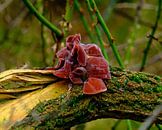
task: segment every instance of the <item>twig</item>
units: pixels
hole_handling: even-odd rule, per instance
[[[106,25],[106,24],[103,19],[98,9],[94,0],[88,0],[90,3],[93,10],[97,17],[99,22],[107,37],[109,41],[109,43],[112,49],[117,61],[121,68],[124,68],[124,65],[121,58],[116,46],[115,45],[113,42],[113,39],[109,30],[107,26]]]
[[[102,39],[101,33],[99,27],[98,28],[97,24],[94,25],[97,36],[99,41],[101,50],[106,60],[109,61],[108,55],[105,48],[104,47],[104,41]],[[89,13],[92,20],[93,21],[95,21],[96,20],[94,15],[92,13],[92,9],[90,4],[88,0],[86,0],[88,8]]]
[[[74,4],[80,15],[80,18],[83,24],[85,29],[86,29],[86,31],[92,42],[96,43],[96,40],[88,24],[86,19],[83,14],[84,13],[83,10],[80,5],[78,1],[79,0],[74,0]]]
[[[0,5],[0,13],[6,8],[10,5],[8,4],[10,4],[14,1],[12,0],[5,0],[5,2],[4,3]]]
[[[137,5],[136,8],[136,12],[135,17],[133,23],[133,27],[131,28],[132,30],[130,34],[130,38],[128,40],[128,46],[126,50],[126,54],[124,63],[127,65],[129,64],[131,57],[132,51],[134,48],[136,36],[136,34],[138,31],[139,25],[140,13],[143,6],[144,2],[143,0],[140,0]]]
[[[45,25],[41,24],[41,45],[42,57],[42,61],[45,66],[47,66],[46,57],[46,53],[45,49],[46,43],[44,35],[44,26]]]
[[[61,40],[57,38],[55,34],[52,32],[52,36],[54,41],[55,41],[55,44],[53,46],[53,52],[54,50],[53,57],[53,63],[55,66],[57,59],[55,58],[57,58],[56,54],[59,50],[61,47]]]
[[[38,20],[46,26],[51,30],[54,32],[55,32],[56,36],[60,38],[64,36],[63,35],[62,31],[53,24],[46,19],[45,17],[40,14],[32,4],[30,1],[31,0],[23,0],[23,1],[26,6],[26,8],[27,6],[29,10],[36,16]]]
[[[162,53],[159,53],[150,58],[150,60],[149,60],[147,65],[144,67],[152,66],[154,66],[152,65],[158,62],[161,63],[162,61]],[[140,64],[138,64],[134,65],[127,68],[134,71],[136,71],[140,69]],[[160,74],[161,73],[161,69],[159,73],[159,71],[157,68],[157,72],[155,70],[154,73],[158,73]]]
[[[151,35],[148,35],[147,38],[151,38],[156,41],[160,43],[161,45],[162,43],[162,41],[158,40],[160,39],[156,37]]]
[[[42,22],[41,24],[41,45],[42,57],[42,61],[45,66],[47,66],[46,57],[46,48],[45,50],[46,46],[46,41],[44,35],[44,26]],[[46,15],[45,14],[44,2],[41,4],[43,4],[42,7],[43,5],[42,14],[42,15]]]
[[[136,9],[138,3],[128,3],[124,2],[126,3],[117,3],[115,6],[116,9],[124,9],[122,8],[131,9]],[[157,7],[151,4],[147,3],[145,3],[143,7],[143,9],[156,10],[157,8]]]
[[[158,61],[162,61],[162,52],[159,53],[150,58],[149,62],[148,60],[148,65],[151,65],[157,62]]]
[[[162,112],[162,104],[160,105],[153,111],[152,116],[151,116],[145,120],[146,121],[142,124],[144,125],[140,125],[142,126],[138,129],[140,130],[147,130],[147,128],[149,128],[155,120],[157,117],[158,119],[158,115]]]
[[[119,15],[131,21],[134,21],[134,17],[129,14],[128,15],[128,10],[127,12],[122,10],[123,9],[114,9],[115,14],[118,15]],[[154,25],[151,23],[150,22],[139,19],[139,24],[143,25],[150,28],[151,26],[151,29]],[[158,26],[158,30],[162,30],[162,26]]]
[[[53,48],[52,46],[53,52],[53,65],[55,65],[57,61],[57,57],[56,54],[60,48],[61,46],[61,40],[62,40],[64,39],[59,39],[53,31],[51,31],[51,33],[54,43]],[[49,15],[50,19],[49,17],[51,23],[53,21],[53,17],[54,11],[53,13],[52,8],[50,8],[50,17]],[[64,32],[64,38],[66,34],[65,33],[64,28],[62,25],[63,34]],[[52,1],[51,0],[51,2],[52,2]]]
[[[145,66],[148,54],[148,52],[149,52],[152,41],[153,40],[151,36],[150,38],[144,51],[144,53],[141,65],[140,71],[144,71],[143,70]],[[156,30],[158,26],[158,22],[160,18],[161,10],[162,0],[159,0],[158,5],[157,15],[156,19],[155,24],[152,30],[151,35],[152,36],[154,36]]]
[[[112,13],[115,6],[119,0],[110,0],[110,2],[108,2],[108,4],[106,8],[103,13],[103,17],[106,22],[109,18],[111,14]]]
[[[74,6],[74,2],[70,0],[66,0],[66,3],[65,14],[64,18],[62,22],[63,26],[63,29],[65,37],[67,36],[71,28],[72,28],[71,23],[70,24],[73,14]]]
[[[71,18],[72,18],[73,10],[73,3],[70,2],[70,0],[66,0],[66,8],[65,17],[64,17],[66,21],[70,22]]]

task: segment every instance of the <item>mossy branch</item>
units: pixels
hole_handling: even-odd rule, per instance
[[[162,101],[162,81],[161,77],[154,75],[138,72],[125,71],[115,68],[111,69],[112,79],[105,81],[108,87],[108,91],[100,94],[94,95],[84,95],[82,92],[82,86],[75,85],[68,91],[62,95],[55,99],[50,100],[39,103],[24,119],[14,125],[13,128],[27,128],[48,129],[54,129],[69,128],[72,126],[82,123],[101,118],[131,119],[142,122],[146,118],[151,115],[156,106],[160,105]],[[154,122],[162,124],[162,113],[160,113]]]

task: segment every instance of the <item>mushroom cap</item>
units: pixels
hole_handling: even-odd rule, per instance
[[[84,81],[83,92],[84,94],[93,95],[91,94],[96,94],[107,91],[107,86],[106,88],[105,84],[102,79],[96,78],[90,77],[92,78],[88,78],[88,79],[85,83]]]

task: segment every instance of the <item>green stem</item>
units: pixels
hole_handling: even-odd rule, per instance
[[[159,124],[155,123],[156,126],[158,130],[162,130],[161,126]]]
[[[94,37],[92,32],[83,14],[83,11],[78,1],[79,0],[74,0],[74,4],[80,15],[80,18],[83,24],[85,29],[86,29],[88,35],[93,43],[96,43],[96,41],[95,37]]]
[[[66,0],[65,14],[63,22],[65,23],[62,23],[66,25],[67,26],[63,26],[64,37],[68,37],[67,36],[69,33],[71,26],[70,28],[71,24],[71,22],[70,24],[73,14],[74,6],[73,2],[70,1],[72,0]]]
[[[96,23],[95,26],[95,30],[99,41],[101,50],[106,60],[109,61],[108,55],[104,46],[104,43],[101,36],[101,33]],[[92,9],[90,4],[88,0],[86,0],[88,8],[88,10],[90,14],[92,21],[95,21],[96,20],[94,15],[92,13]]]
[[[127,126],[127,130],[132,130],[131,120],[130,122],[130,120],[126,120]]]
[[[90,1],[91,6],[97,17],[99,22],[105,33],[109,41],[109,43],[116,58],[118,63],[122,69],[123,67],[124,69],[124,65],[121,58],[119,53],[114,43],[113,44],[113,39],[109,30],[107,26],[106,25],[106,24],[103,19],[98,9],[94,0],[87,0]]]
[[[108,20],[110,17],[113,11],[113,8],[114,10],[116,3],[120,0],[110,0],[108,3],[108,4],[105,10],[104,9],[103,17],[105,21],[109,21]]]
[[[161,10],[162,0],[159,0],[158,5],[157,15],[154,27],[152,29],[151,36],[144,51],[144,53],[141,65],[140,71],[144,71],[143,70],[145,66],[148,54],[148,53],[150,49],[151,44],[153,39],[152,37],[153,37],[158,26],[158,22],[160,18]]]
[[[46,56],[46,48],[45,50],[46,46],[46,41],[44,35],[44,27],[42,23],[41,26],[41,45],[42,57],[42,61],[45,67],[46,65],[47,67]]]
[[[111,129],[112,130],[118,130],[116,129],[119,124],[122,120],[118,119],[120,120],[117,120]]]
[[[46,51],[46,45],[47,45],[45,36],[44,32],[45,34],[44,25],[45,24],[41,23],[41,35],[40,33],[41,37],[41,47],[42,57],[42,61],[44,65],[45,66],[43,67],[48,66],[46,59],[47,58]],[[46,13],[45,7],[44,4],[45,6],[45,2],[41,2],[40,6],[42,6],[43,7],[42,11],[42,15],[45,15]]]
[[[130,62],[132,54],[132,52],[135,46],[136,34],[139,29],[138,28],[139,25],[138,24],[135,20],[134,23],[134,24],[132,28],[131,29],[132,32],[129,37],[128,42],[128,43],[125,54],[127,54],[125,56],[125,60],[124,61],[125,65],[128,65]]]
[[[37,19],[47,27],[54,32],[55,32],[56,36],[59,37],[63,37],[63,35],[62,31],[50,22],[42,15],[39,13],[29,0],[23,0],[23,1],[26,6],[26,8],[27,6],[29,10],[35,15]]]
[[[72,17],[73,11],[73,5],[70,4],[70,0],[66,0],[66,10],[65,8],[66,12],[65,13],[65,17],[64,17],[67,22],[70,22]]]

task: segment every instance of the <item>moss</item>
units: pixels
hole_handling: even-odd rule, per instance
[[[47,121],[45,125],[45,129],[48,129],[53,128],[53,122],[49,121]],[[39,130],[40,128],[38,127],[37,129]],[[41,129],[42,129],[43,128],[41,128]]]
[[[126,79],[124,81],[124,86],[128,86],[127,85],[129,81],[130,80]]]
[[[46,103],[42,102],[37,106],[36,112],[41,113],[44,111],[45,111],[45,104]]]
[[[94,103],[90,103],[88,107],[88,111],[91,112],[93,112],[94,111],[96,107]]]
[[[139,75],[142,81],[150,84],[157,84],[158,83],[155,79],[154,81],[153,75],[143,73],[139,73]]]
[[[72,107],[76,107],[76,106],[79,102],[81,100],[86,96],[82,94],[83,95],[81,95],[71,98],[72,99],[68,101],[68,105]]]
[[[118,82],[118,78],[114,77],[113,76],[111,82],[119,89],[121,86],[122,85]]]
[[[84,116],[85,116],[87,112],[85,111],[77,111],[74,115],[74,117],[78,118],[83,118],[84,120]],[[79,119],[81,120],[83,119]]]
[[[159,76],[155,76],[154,79],[159,82],[161,81],[161,77]]]
[[[64,123],[64,119],[62,118],[57,118],[55,121],[58,127],[59,126],[60,126]],[[49,121],[49,123],[50,123],[50,122]]]
[[[142,83],[141,76],[139,75],[132,75],[129,79],[138,83]]]
[[[110,67],[110,71],[115,72],[113,71],[117,72],[115,71],[121,71],[119,72],[123,71],[121,68],[109,66]]]
[[[64,94],[60,96],[60,99],[63,99],[67,96]]]
[[[152,92],[158,92],[156,93],[162,92],[162,85],[156,85],[152,90],[154,91]]]

